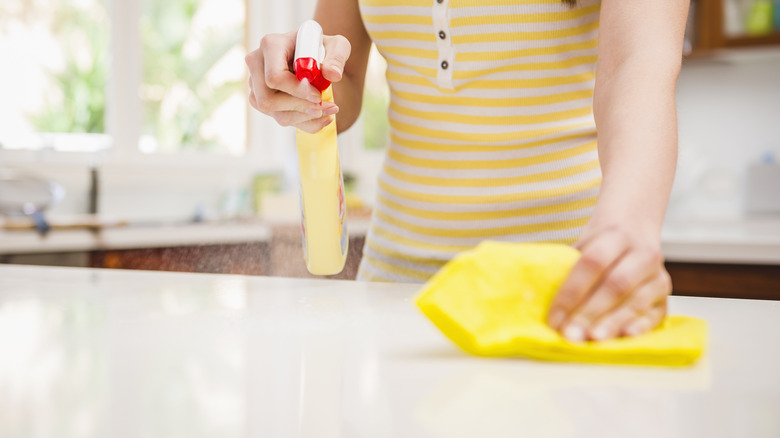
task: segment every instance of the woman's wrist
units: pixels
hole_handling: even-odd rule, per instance
[[[614,226],[633,230],[633,233],[642,235],[659,241],[666,212],[669,195],[665,189],[658,187],[652,190],[634,184],[608,185],[604,183],[598,201],[586,229]]]
[[[649,212],[628,208],[610,208],[609,206],[597,205],[597,206],[590,220],[583,231],[583,237],[608,228],[614,228],[624,230],[642,240],[660,242],[660,235],[663,222],[663,218],[655,212]]]

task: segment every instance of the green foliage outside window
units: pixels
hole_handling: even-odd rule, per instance
[[[389,125],[387,110],[389,103],[389,99],[386,93],[381,90],[376,90],[366,87],[363,99],[364,125],[363,129],[364,141],[364,147],[368,150],[382,150],[386,148],[388,139]]]
[[[182,0],[174,1],[146,0],[143,4],[143,14],[141,24],[141,35],[144,46],[143,98],[144,102],[144,119],[143,132],[157,138],[160,151],[183,150],[217,150],[219,146],[217,139],[204,137],[201,132],[202,123],[209,118],[218,107],[237,93],[243,93],[243,81],[232,81],[215,84],[210,83],[207,74],[230,49],[242,43],[244,36],[243,27],[210,27],[205,30],[192,26],[202,0]]]
[[[6,10],[0,10],[0,27],[16,25],[20,22],[30,26],[47,26],[56,37],[62,54],[62,69],[46,71],[50,84],[47,89],[43,107],[39,112],[27,116],[38,132],[85,133],[103,133],[105,129],[108,39],[108,18],[102,4],[98,3],[81,6],[73,5],[71,1],[64,0],[13,2],[4,0]]]
[[[385,77],[386,69],[386,63],[374,45],[371,51],[368,64],[362,107],[363,123],[364,148],[373,151],[383,150],[387,147],[389,128],[388,109],[390,97],[389,90]]]

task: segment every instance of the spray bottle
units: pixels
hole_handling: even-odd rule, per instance
[[[296,134],[300,181],[301,227],[304,257],[308,271],[316,275],[332,275],[341,272],[345,264],[348,245],[346,225],[346,212],[344,188],[338,153],[336,124],[335,120],[313,135],[298,129]],[[333,102],[332,85],[321,75],[321,66],[324,55],[323,34],[321,26],[313,20],[308,20],[301,25],[297,36],[294,63],[294,70],[298,80],[306,80],[322,92],[322,101]]]

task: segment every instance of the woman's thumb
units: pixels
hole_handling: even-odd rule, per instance
[[[339,82],[342,78],[346,62],[350,55],[351,51],[351,46],[348,40],[339,34],[334,36],[324,36],[323,43],[325,50],[325,55],[322,68],[324,77],[331,82]]]

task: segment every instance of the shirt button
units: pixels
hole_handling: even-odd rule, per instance
[[[446,60],[441,62],[441,68],[445,70],[448,68],[449,64]]]
[[[441,40],[442,38],[442,40],[446,38],[446,33],[442,30],[443,31],[439,31],[438,35]]]

